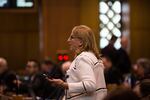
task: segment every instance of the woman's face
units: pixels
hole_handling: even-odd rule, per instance
[[[71,34],[67,41],[69,45],[70,50],[74,52],[78,50],[80,50],[80,48],[82,45],[82,41],[78,38],[72,33]]]

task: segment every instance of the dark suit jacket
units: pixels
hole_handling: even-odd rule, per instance
[[[7,91],[12,92],[16,92],[17,90],[17,85],[12,82],[17,79],[16,76],[16,75],[13,71],[7,70],[5,72],[0,75],[0,84],[6,87],[5,91],[3,92],[9,92]]]

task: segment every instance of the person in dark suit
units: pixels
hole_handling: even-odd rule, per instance
[[[116,66],[118,62],[118,56],[119,56],[117,51],[115,47],[114,46],[115,41],[116,43],[117,37],[113,35],[109,43],[105,48],[101,49],[101,52],[102,56],[109,57],[111,60],[113,66],[118,67]]]
[[[29,60],[28,61],[25,68],[26,75],[25,75],[23,80],[18,80],[18,82],[17,82],[19,85],[19,91],[22,95],[22,93],[24,94],[28,94],[28,96],[30,96],[34,97],[38,96],[38,95],[40,91],[40,85],[41,81],[39,71],[40,66],[38,62],[39,61],[37,61],[33,59]]]
[[[63,89],[61,89],[57,87],[52,84],[46,79],[46,76],[49,77],[56,78],[61,78],[63,77],[63,73],[62,75],[61,71],[57,65],[56,65],[52,62],[48,60],[44,60],[41,64],[41,69],[39,72],[39,67],[40,67],[37,61],[33,60],[29,60],[27,63],[26,68],[26,73],[27,71],[26,75],[27,74],[25,79],[27,80],[25,80],[20,82],[20,93],[27,93],[29,97],[30,96],[35,98],[38,97],[39,97],[43,100],[48,99],[53,99],[58,100],[62,93]],[[45,76],[43,75],[47,75]]]
[[[123,81],[123,78],[120,71],[115,67],[113,66],[112,61],[108,56],[103,56],[102,58],[104,65],[105,69],[104,67],[105,70],[104,71],[105,80],[107,85],[112,84],[120,85]]]
[[[121,71],[123,75],[130,73],[131,69],[131,62],[129,56],[127,52],[128,42],[127,36],[122,36],[121,39],[121,47],[118,51],[118,61],[117,65],[120,70]]]
[[[63,95],[64,89],[54,85],[49,82],[48,81],[44,76],[43,78],[41,78],[43,82],[41,85],[42,85],[41,92],[41,97],[44,99],[53,99],[57,100]],[[48,77],[53,78],[57,78],[64,79],[64,76],[61,70],[60,66],[56,65],[56,64],[49,60],[44,60],[43,62],[42,60],[41,68],[42,74],[46,74]]]
[[[130,59],[124,47],[124,42],[120,42],[122,43],[122,47],[120,49],[116,49],[114,46],[115,41],[116,43],[117,37],[113,35],[110,41],[109,45],[102,49],[101,52],[103,56],[106,56],[110,58],[114,67],[120,71],[122,76],[124,76],[130,72],[131,68],[131,64]],[[122,39],[124,38],[123,36]]]
[[[16,74],[12,71],[8,69],[7,63],[6,59],[2,58],[0,58],[0,86],[3,87],[3,91],[4,93],[9,92],[16,92],[17,90],[17,86],[14,82],[17,78],[16,79]]]
[[[134,93],[131,89],[119,87],[119,88],[116,89],[108,93],[108,95],[102,100],[141,100],[136,93]]]

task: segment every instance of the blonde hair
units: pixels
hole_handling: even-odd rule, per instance
[[[81,47],[81,51],[89,51],[93,52],[98,59],[100,59],[100,57],[99,50],[98,50],[95,38],[94,34],[92,30],[92,29],[87,26],[83,25],[78,25],[80,26],[75,26],[72,31],[73,35],[78,38],[83,42]]]

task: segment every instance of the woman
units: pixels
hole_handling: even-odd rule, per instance
[[[100,56],[97,47],[93,31],[88,27],[84,25],[81,25],[74,27],[70,36],[67,42],[68,42],[69,46],[70,46],[70,50],[74,52],[75,54],[75,58],[67,72],[68,78],[67,77],[67,82],[65,82],[59,79],[47,79],[54,84],[64,88],[67,90],[66,97],[66,99],[75,100],[102,100],[102,98],[106,95],[107,91],[105,83],[103,69],[103,65],[100,59]]]

